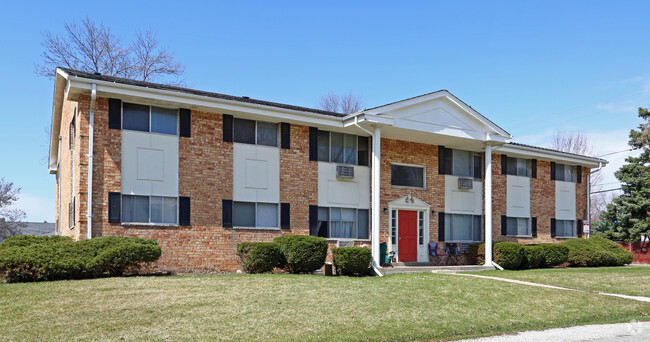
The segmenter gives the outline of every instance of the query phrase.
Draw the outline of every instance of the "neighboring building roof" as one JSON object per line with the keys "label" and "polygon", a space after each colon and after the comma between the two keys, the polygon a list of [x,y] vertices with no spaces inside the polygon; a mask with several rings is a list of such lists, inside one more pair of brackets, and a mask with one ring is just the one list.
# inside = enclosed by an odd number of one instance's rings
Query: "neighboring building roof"
{"label": "neighboring building roof", "polygon": [[290,105],[267,101],[254,99],[244,96],[235,96],[186,88],[150,82],[139,81],[118,77],[101,75],[70,69],[58,67],[71,76],[80,77],[97,80],[137,86],[148,88],[179,92],[196,95],[235,101],[269,106],[287,109],[307,112],[338,117],[343,117],[347,115],[345,114],[305,107]]}
{"label": "neighboring building roof", "polygon": [[55,231],[55,223],[41,222],[26,222],[26,226],[22,230],[22,235],[26,235],[47,236],[54,235]]}

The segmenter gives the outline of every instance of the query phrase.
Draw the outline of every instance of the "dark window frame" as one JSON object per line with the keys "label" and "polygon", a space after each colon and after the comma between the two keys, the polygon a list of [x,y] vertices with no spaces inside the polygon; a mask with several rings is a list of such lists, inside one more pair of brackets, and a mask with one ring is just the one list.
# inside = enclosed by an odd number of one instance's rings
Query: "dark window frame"
{"label": "dark window frame", "polygon": [[[266,202],[261,202],[239,201],[232,201],[232,218],[233,228],[238,229],[263,229],[280,230],[281,221],[281,217],[280,208],[281,207],[280,203]],[[258,223],[259,222],[258,217],[258,204],[267,204],[276,206],[276,214],[277,224],[275,227],[265,226],[259,226]],[[242,204],[253,204],[254,206],[255,217],[254,218],[254,226],[243,225],[239,225],[235,223],[237,221],[235,207]]]}
{"label": "dark window frame", "polygon": [[[507,216],[506,219],[506,236],[515,237],[532,237],[532,218],[530,217],[517,217]],[[518,234],[518,226],[519,222],[518,222],[520,219],[525,220],[527,220],[527,230],[528,234],[526,234],[522,235]],[[510,225],[510,224],[514,218],[516,224],[515,225],[514,229],[516,233],[514,234],[510,234],[508,233]]]}
{"label": "dark window frame", "polygon": [[[272,122],[259,120],[255,120],[240,118],[233,118],[232,127],[232,141],[235,143],[241,143],[245,144],[262,146],[273,147],[280,147],[280,137],[281,135],[279,131],[280,125],[279,123]],[[269,124],[274,125],[276,134],[275,145],[272,145],[259,143],[259,136],[258,123]],[[254,138],[254,142],[238,141],[238,135],[236,129],[237,124],[243,122],[252,122],[254,126],[254,130],[253,134]]]}
{"label": "dark window frame", "polygon": [[[370,152],[370,141],[369,137],[362,136],[351,134],[321,130],[317,130],[317,160],[321,162],[328,162],[340,164],[363,166],[369,166]],[[342,161],[332,161],[332,133],[341,134],[343,141],[341,155],[342,153]],[[350,163],[346,162],[346,141],[346,137],[352,136],[355,137],[354,155],[355,161],[354,163]],[[321,148],[321,137],[325,138],[325,134],[327,137],[328,151],[327,158],[322,157],[321,153],[318,153]],[[361,139],[365,140],[366,149],[361,150],[359,149]]]}
{"label": "dark window frame", "polygon": [[[180,132],[180,108],[172,108],[155,106],[121,101],[120,110],[120,119],[121,117],[120,128],[123,130],[127,130],[136,132],[140,132],[157,134],[161,134],[174,136],[179,136]],[[148,107],[149,111],[148,124],[148,130],[146,131],[127,128],[124,128],[124,121],[125,123],[124,114],[124,104],[131,105],[144,106]],[[152,115],[154,107],[169,110],[176,110],[176,133],[174,134],[159,132],[152,132]]]}
{"label": "dark window frame", "polygon": [[[444,232],[445,242],[468,243],[484,242],[485,237],[484,236],[483,226],[484,224],[482,215],[462,214],[448,213],[444,213]],[[453,231],[454,230],[453,223],[453,216],[470,216],[472,224],[471,231],[473,240],[456,240],[452,239]],[[473,236],[476,228],[480,237],[477,239]],[[478,221],[478,229],[474,226]],[[447,231],[447,222],[449,225],[449,231]]]}
{"label": "dark window frame", "polygon": [[[175,226],[179,225],[180,212],[179,211],[179,197],[169,196],[140,195],[121,194],[120,199],[120,220],[121,224],[136,225],[140,224],[145,225],[152,225]],[[176,199],[176,223],[153,222],[151,218],[152,197],[163,198],[172,198]],[[125,217],[124,212],[125,208],[124,203],[124,196],[141,197],[148,197],[148,212],[147,214],[148,218],[148,222],[142,221],[125,221],[124,218]],[[161,208],[161,214],[164,218],[164,213],[162,212],[164,205]]]}

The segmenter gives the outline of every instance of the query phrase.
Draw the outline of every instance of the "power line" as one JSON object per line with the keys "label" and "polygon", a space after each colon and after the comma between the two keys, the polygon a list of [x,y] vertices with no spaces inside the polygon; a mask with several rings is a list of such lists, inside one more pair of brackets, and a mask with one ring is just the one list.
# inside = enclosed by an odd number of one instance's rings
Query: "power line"
{"label": "power line", "polygon": [[621,188],[615,188],[613,189],[604,190],[592,192],[591,191],[590,195],[595,194],[607,192],[622,190]]}
{"label": "power line", "polygon": [[629,149],[619,151],[608,153],[601,155],[595,156],[598,157],[602,157],[604,156],[616,154],[626,152],[632,151],[634,150],[633,148],[629,148]]}

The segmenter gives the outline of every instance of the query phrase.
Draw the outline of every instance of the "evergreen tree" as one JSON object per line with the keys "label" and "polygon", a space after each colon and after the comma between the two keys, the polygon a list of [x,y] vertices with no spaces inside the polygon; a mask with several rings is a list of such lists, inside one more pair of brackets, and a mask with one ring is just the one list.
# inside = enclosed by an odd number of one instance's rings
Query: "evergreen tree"
{"label": "evergreen tree", "polygon": [[[648,123],[639,126],[639,130],[631,130],[630,135],[630,146],[644,149],[639,157],[628,157],[625,164],[614,174],[621,183],[623,194],[613,200],[601,217],[602,221],[597,228],[597,232],[610,239],[622,241],[639,241],[642,234],[646,236],[650,235],[650,151],[648,138]],[[649,119],[648,109],[639,108],[639,117],[645,120]]]}

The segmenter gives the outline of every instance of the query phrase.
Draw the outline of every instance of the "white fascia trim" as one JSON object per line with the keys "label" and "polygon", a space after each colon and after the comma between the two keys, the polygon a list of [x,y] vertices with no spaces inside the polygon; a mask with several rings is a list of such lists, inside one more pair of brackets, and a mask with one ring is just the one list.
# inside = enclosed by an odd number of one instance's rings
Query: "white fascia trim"
{"label": "white fascia trim", "polygon": [[64,100],[65,92],[69,87],[67,83],[67,74],[63,73],[61,70],[57,69],[57,73],[55,77],[55,85],[53,93],[53,102],[51,126],[50,144],[48,160],[48,168],[50,174],[56,174],[59,148],[59,139],[62,116],[62,109]]}
{"label": "white fascia trim", "polygon": [[80,77],[70,77],[69,82],[71,88],[76,88],[84,91],[90,91],[91,87],[91,82],[97,84],[97,93],[103,95],[113,95],[117,97],[124,96],[141,97],[139,98],[178,103],[190,106],[214,109],[225,112],[227,114],[234,112],[240,112],[244,111],[253,115],[268,116],[274,117],[282,121],[299,122],[308,124],[343,128],[342,117],[329,117],[326,115],[256,104],[209,97],[200,95],[190,94],[173,91],[158,89],[146,88],[139,86],[96,80],[91,80]]}
{"label": "white fascia trim", "polygon": [[394,122],[394,118],[389,116],[372,114],[364,113],[359,113],[347,116],[343,118],[343,127],[347,127],[360,123],[364,122],[369,123],[376,125],[388,126],[392,126]]}
{"label": "white fascia trim", "polygon": [[512,153],[544,159],[582,165],[592,168],[599,167],[599,165],[605,165],[609,162],[600,159],[583,156],[572,155],[560,152],[548,151],[529,147],[506,144],[497,149],[499,153],[507,154]]}

